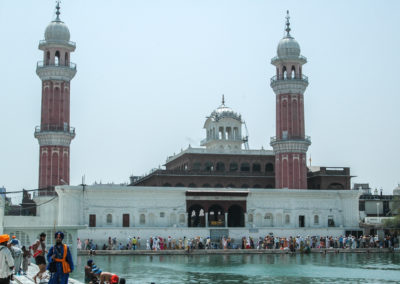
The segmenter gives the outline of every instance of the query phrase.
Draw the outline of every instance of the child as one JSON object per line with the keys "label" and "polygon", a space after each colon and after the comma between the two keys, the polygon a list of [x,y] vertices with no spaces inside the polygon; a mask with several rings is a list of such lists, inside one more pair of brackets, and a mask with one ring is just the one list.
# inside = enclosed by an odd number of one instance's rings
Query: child
{"label": "child", "polygon": [[23,254],[22,258],[22,267],[23,275],[27,275],[28,266],[30,261],[31,255],[32,257],[30,250],[27,250],[25,246],[23,246],[22,249]]}

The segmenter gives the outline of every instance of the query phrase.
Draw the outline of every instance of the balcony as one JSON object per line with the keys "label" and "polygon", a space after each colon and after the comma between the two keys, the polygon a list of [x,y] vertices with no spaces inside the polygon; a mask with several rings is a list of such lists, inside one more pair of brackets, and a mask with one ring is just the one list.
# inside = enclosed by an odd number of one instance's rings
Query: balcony
{"label": "balcony", "polygon": [[279,78],[275,75],[270,79],[272,84],[276,82],[294,82],[298,81],[307,83],[308,85],[308,77],[304,75],[301,75],[301,78],[294,77],[294,78],[289,77],[285,77],[279,76]]}
{"label": "balcony", "polygon": [[55,125],[48,124],[46,125],[40,126],[36,126],[35,129],[35,135],[44,132],[59,132],[66,133],[72,136],[75,136],[75,129],[74,127]]}
{"label": "balcony", "polygon": [[76,64],[71,62],[68,63],[63,65],[59,64],[45,64],[45,62],[43,61],[38,61],[37,64],[37,68],[45,68],[52,67],[50,68],[56,67],[63,68],[67,68],[71,69],[76,70]]}
{"label": "balcony", "polygon": [[292,57],[294,56],[288,57],[282,57],[276,56],[271,59],[271,64],[275,65],[276,62],[281,62],[285,61],[290,60],[300,61],[303,65],[304,64],[307,62],[307,58],[301,55],[297,56],[299,57]]}
{"label": "balcony", "polygon": [[280,139],[275,136],[270,138],[270,142],[271,144],[273,143],[287,141],[305,141],[309,143],[311,143],[311,137],[309,136],[302,137],[298,136],[294,136],[285,138],[280,138]]}
{"label": "balcony", "polygon": [[44,40],[40,40],[39,43],[39,49],[40,49],[48,45],[55,45],[68,46],[71,50],[75,50],[76,46],[76,43],[71,41],[59,41],[51,40],[53,41]]}
{"label": "balcony", "polygon": [[209,138],[206,138],[202,140],[201,139],[200,145],[203,146],[208,142],[211,141],[224,141],[228,142],[237,141],[243,141],[245,140],[244,136],[243,138],[239,137],[233,137],[226,139],[222,139],[211,137],[207,137]]}

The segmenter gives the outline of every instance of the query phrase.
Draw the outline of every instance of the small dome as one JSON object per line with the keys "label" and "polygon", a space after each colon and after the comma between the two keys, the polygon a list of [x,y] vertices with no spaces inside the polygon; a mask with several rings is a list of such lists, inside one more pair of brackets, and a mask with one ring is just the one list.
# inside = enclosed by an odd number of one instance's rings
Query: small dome
{"label": "small dome", "polygon": [[69,42],[70,38],[70,33],[68,27],[62,21],[56,20],[57,21],[52,21],[47,27],[45,31],[45,40],[48,41],[60,41]]}
{"label": "small dome", "polygon": [[232,110],[230,107],[225,106],[224,101],[218,108],[211,113],[210,117],[215,121],[217,121],[221,119],[222,118],[227,117],[235,119],[239,121],[241,121],[241,115]]}
{"label": "small dome", "polygon": [[280,41],[278,45],[277,50],[278,57],[299,57],[300,53],[300,46],[296,40],[292,37],[291,36],[287,36],[280,40]]}

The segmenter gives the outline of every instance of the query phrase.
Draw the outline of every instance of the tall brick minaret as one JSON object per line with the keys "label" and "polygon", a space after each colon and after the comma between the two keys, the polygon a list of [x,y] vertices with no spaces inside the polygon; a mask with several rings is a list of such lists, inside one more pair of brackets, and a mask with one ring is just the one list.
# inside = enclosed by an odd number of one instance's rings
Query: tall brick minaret
{"label": "tall brick minaret", "polygon": [[307,176],[306,153],[311,142],[310,137],[305,136],[304,109],[304,93],[308,84],[308,78],[302,74],[302,66],[308,61],[305,57],[300,55],[300,47],[298,43],[290,34],[289,12],[287,12],[286,31],[284,38],[280,40],[277,50],[277,56],[272,58],[271,62],[276,68],[276,76],[271,78],[271,85],[276,95],[276,136],[271,138],[271,145],[275,153],[275,188],[303,189],[307,189]]}
{"label": "tall brick minaret", "polygon": [[49,24],[45,31],[45,39],[39,42],[39,49],[43,51],[43,60],[37,63],[36,73],[40,77],[42,84],[41,121],[40,126],[35,128],[35,136],[38,140],[40,146],[39,183],[39,189],[47,189],[47,191],[42,191],[42,194],[52,193],[53,186],[63,184],[69,184],[70,176],[70,145],[71,141],[75,136],[75,129],[70,126],[70,82],[76,73],[76,65],[70,62],[70,53],[75,50],[75,43],[70,41],[70,35],[68,27],[60,19],[60,8],[58,0],[56,8],[56,19]]}

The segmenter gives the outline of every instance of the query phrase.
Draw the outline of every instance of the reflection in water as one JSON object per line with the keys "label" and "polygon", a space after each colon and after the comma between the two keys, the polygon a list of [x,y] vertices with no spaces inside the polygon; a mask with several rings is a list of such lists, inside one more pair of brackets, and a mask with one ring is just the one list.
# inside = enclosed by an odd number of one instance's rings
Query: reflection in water
{"label": "reflection in water", "polygon": [[[154,255],[141,256],[137,255],[125,256],[94,256],[94,261],[102,270],[116,273],[121,277],[125,277],[128,283],[233,283],[338,283],[356,282],[361,283],[397,283],[400,278],[400,254],[359,254],[353,253],[329,254],[321,254],[316,253],[307,255],[298,255],[280,254],[272,255],[262,254],[240,255]],[[84,277],[83,272],[84,265],[89,258],[88,256],[78,256],[76,271],[70,276],[82,281]]]}

